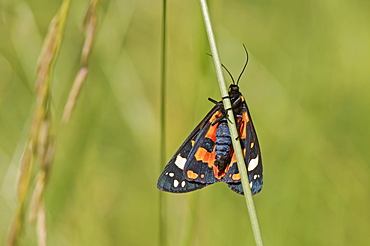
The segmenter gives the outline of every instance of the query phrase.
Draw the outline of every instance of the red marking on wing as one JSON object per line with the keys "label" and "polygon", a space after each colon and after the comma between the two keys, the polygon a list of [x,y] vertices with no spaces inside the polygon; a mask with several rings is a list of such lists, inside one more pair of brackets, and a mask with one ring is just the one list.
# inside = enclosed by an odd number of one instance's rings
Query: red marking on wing
{"label": "red marking on wing", "polygon": [[230,167],[230,165],[227,165],[225,169],[226,170],[221,171],[217,168],[219,167],[213,166],[213,170],[215,178],[220,179],[224,177],[225,177],[225,176],[228,171]]}
{"label": "red marking on wing", "polygon": [[232,156],[230,164],[231,163],[235,163],[237,161],[236,158],[235,151]]}
{"label": "red marking on wing", "polygon": [[214,113],[209,121],[209,122],[214,123],[221,115],[222,117],[222,113],[219,111],[218,111]]}
{"label": "red marking on wing", "polygon": [[[209,152],[205,149],[201,147],[199,147],[196,152],[194,156],[197,159],[195,160],[201,161],[208,164],[208,167],[213,168],[215,159],[215,151]],[[205,133],[205,138],[208,138],[215,142],[216,140],[216,133],[218,125],[218,123],[214,125],[211,125],[206,134]],[[210,120],[210,122],[214,122],[217,118],[221,116],[222,114],[218,112],[216,112],[212,117]]]}
{"label": "red marking on wing", "polygon": [[248,123],[250,119],[249,120],[248,114],[247,112],[243,112],[242,114],[242,118],[240,118],[238,119],[239,125],[239,136],[241,139],[245,139],[247,136],[247,123]]}
{"label": "red marking on wing", "polygon": [[236,181],[241,179],[240,173],[236,173],[238,174],[233,174],[232,177],[232,179]]}
{"label": "red marking on wing", "polygon": [[196,179],[198,176],[198,174],[190,170],[188,170],[187,173],[186,172],[188,178],[191,179]]}
{"label": "red marking on wing", "polygon": [[194,156],[197,159],[195,160],[201,161],[208,164],[208,167],[212,168],[214,166],[215,156],[215,151],[211,152],[211,153],[209,152],[205,149],[201,147],[200,146]]}
{"label": "red marking on wing", "polygon": [[219,124],[218,123],[214,125],[211,125],[207,132],[205,136],[205,138],[209,138],[213,140],[215,143],[216,139],[216,132]]}

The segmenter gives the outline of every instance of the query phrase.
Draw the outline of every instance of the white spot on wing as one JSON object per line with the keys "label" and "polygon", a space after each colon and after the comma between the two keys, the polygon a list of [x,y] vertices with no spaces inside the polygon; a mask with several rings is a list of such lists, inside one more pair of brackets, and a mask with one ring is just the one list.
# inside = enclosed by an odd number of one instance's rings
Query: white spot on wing
{"label": "white spot on wing", "polygon": [[174,177],[174,173],[169,173],[168,176],[170,177]]}
{"label": "white spot on wing", "polygon": [[253,185],[253,182],[251,182],[249,183],[250,187],[251,189]]}
{"label": "white spot on wing", "polygon": [[187,182],[183,181],[181,183],[181,187],[184,187],[186,183]]}
{"label": "white spot on wing", "polygon": [[174,182],[174,187],[178,187],[179,183],[179,181],[175,179]]}
{"label": "white spot on wing", "polygon": [[184,168],[185,164],[187,160],[186,158],[183,158],[179,155],[181,154],[178,154],[175,161],[175,165],[178,166],[182,171]]}
{"label": "white spot on wing", "polygon": [[252,171],[253,170],[257,167],[259,161],[259,157],[258,155],[255,159],[251,159],[248,165],[248,171]]}

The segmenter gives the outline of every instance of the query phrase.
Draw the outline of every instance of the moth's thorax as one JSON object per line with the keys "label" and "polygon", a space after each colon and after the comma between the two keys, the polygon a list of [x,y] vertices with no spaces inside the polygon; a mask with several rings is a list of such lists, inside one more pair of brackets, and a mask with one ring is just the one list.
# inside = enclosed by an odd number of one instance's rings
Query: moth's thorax
{"label": "moth's thorax", "polygon": [[236,100],[242,95],[239,90],[239,87],[237,85],[231,84],[228,90],[229,95],[232,102]]}
{"label": "moth's thorax", "polygon": [[244,97],[239,90],[239,87],[236,85],[232,84],[231,86],[230,84],[229,90],[228,90],[234,114],[239,115],[241,111],[243,108],[242,106],[245,101],[245,99]]}

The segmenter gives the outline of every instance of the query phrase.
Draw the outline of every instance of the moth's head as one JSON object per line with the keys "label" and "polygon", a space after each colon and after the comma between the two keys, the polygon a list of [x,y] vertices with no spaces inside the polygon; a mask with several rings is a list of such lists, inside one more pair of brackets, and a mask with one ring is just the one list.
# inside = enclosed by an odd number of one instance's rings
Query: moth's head
{"label": "moth's head", "polygon": [[240,96],[241,94],[239,90],[239,89],[238,85],[234,84],[231,84],[228,90],[229,94],[230,97],[232,98],[236,98]]}

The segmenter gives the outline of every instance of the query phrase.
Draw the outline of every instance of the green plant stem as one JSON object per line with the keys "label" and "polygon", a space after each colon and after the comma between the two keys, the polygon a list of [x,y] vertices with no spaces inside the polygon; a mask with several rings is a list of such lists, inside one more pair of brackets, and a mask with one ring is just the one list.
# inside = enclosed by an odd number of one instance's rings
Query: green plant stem
{"label": "green plant stem", "polygon": [[[162,54],[161,55],[161,81],[160,88],[161,86],[160,105],[160,157],[159,172],[161,172],[162,166],[165,161],[166,132],[165,130],[166,128],[165,120],[166,110],[165,106],[166,84],[166,39],[167,35],[166,28],[167,6],[167,1],[163,0],[162,11],[162,43],[161,50]],[[159,245],[164,246],[166,245],[166,229],[167,231],[166,224],[166,204],[164,198],[163,192],[159,192]]]}
{"label": "green plant stem", "polygon": [[[235,120],[234,115],[232,110],[227,110],[228,118],[228,124],[232,140],[234,150],[236,155],[237,163],[241,178],[243,189],[245,195],[246,203],[250,217],[251,223],[256,245],[261,246],[263,245],[260,229],[254,204],[249,184],[247,172],[245,163],[240,143],[238,139],[238,132],[236,128]],[[206,0],[200,0],[203,15],[208,38],[211,51],[215,67],[220,89],[222,98],[223,98],[224,108],[231,108],[232,106],[230,99],[228,97],[228,92],[224,78],[222,72],[222,68],[220,60],[218,54],[215,40],[212,28],[207,5]]]}

